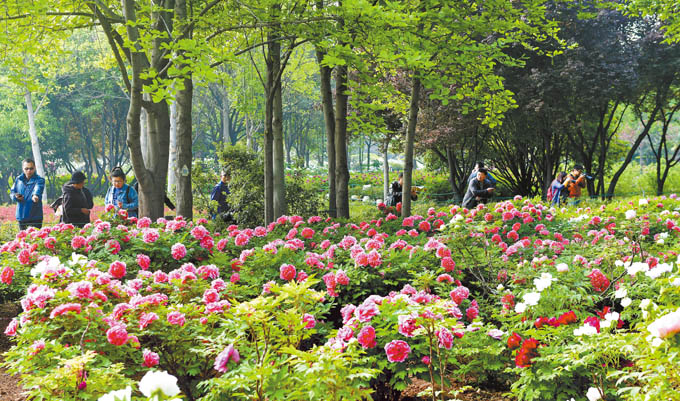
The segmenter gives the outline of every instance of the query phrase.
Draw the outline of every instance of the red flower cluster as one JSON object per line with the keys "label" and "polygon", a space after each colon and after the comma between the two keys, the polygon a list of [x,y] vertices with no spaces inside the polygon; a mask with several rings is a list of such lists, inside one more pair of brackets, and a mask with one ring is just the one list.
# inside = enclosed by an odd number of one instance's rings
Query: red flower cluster
{"label": "red flower cluster", "polygon": [[549,318],[545,317],[538,317],[534,323],[534,325],[538,330],[545,325],[549,325],[553,327],[558,327],[561,325],[565,325],[578,322],[578,319],[574,311],[570,311],[563,314],[557,318],[553,317]]}
{"label": "red flower cluster", "polygon": [[520,335],[514,332],[508,339],[508,347],[511,349],[520,348],[515,357],[515,363],[517,367],[525,368],[530,366],[533,358],[538,356],[537,347],[538,349],[539,344],[537,340],[532,338],[528,338],[523,341]]}
{"label": "red flower cluster", "polygon": [[591,284],[597,292],[602,292],[608,288],[610,284],[609,279],[598,269],[593,269],[591,273],[587,276],[591,279]]}

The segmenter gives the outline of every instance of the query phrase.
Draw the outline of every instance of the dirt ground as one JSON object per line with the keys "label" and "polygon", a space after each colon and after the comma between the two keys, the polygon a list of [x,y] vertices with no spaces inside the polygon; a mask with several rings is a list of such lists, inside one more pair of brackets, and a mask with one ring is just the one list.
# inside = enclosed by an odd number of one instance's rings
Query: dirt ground
{"label": "dirt ground", "polygon": [[[0,367],[0,401],[18,401],[26,399],[21,393],[21,389],[18,385],[18,378],[8,374],[5,368]],[[20,307],[15,304],[4,304],[0,306],[0,355],[11,347],[10,338],[4,335],[4,331],[13,317],[17,316],[20,311]],[[4,360],[4,359],[0,356],[0,360]]]}
{"label": "dirt ground", "polygon": [[[447,397],[448,400],[467,401],[513,401],[514,399],[502,396],[504,392],[490,391],[472,388],[474,389],[462,389],[457,395],[451,394]],[[416,396],[429,387],[430,383],[426,381],[418,379],[414,379],[411,385],[407,389],[402,392],[400,401],[422,401],[429,400],[432,398],[421,398]],[[464,385],[461,385],[457,388],[461,389]]]}

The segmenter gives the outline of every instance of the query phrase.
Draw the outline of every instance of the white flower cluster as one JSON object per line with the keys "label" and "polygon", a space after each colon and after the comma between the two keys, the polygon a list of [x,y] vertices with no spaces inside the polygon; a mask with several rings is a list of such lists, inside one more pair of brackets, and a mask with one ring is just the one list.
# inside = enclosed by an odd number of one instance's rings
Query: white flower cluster
{"label": "white flower cluster", "polygon": [[558,280],[554,278],[553,278],[551,274],[549,273],[542,273],[540,277],[541,278],[534,279],[534,284],[539,293],[540,292],[541,292],[552,284],[552,282]]}
{"label": "white flower cluster", "polygon": [[584,215],[580,215],[569,219],[570,224],[571,223],[575,223],[590,219],[589,215],[585,214]]}
{"label": "white flower cluster", "polygon": [[625,214],[626,219],[630,220],[635,219],[635,218],[637,215],[636,211],[631,209],[626,211]]}
{"label": "white flower cluster", "polygon": [[[177,378],[164,371],[148,371],[139,383],[139,390],[147,398],[157,400],[159,393],[167,397],[173,397],[179,394],[180,390],[177,384]],[[97,401],[131,401],[131,389],[128,385],[125,389],[113,391],[100,397]],[[168,401],[181,401],[178,397]]]}
{"label": "white flower cluster", "polygon": [[523,295],[523,302],[520,302],[515,305],[515,313],[523,313],[528,306],[533,306],[537,305],[539,300],[541,296],[540,292],[530,292]]}

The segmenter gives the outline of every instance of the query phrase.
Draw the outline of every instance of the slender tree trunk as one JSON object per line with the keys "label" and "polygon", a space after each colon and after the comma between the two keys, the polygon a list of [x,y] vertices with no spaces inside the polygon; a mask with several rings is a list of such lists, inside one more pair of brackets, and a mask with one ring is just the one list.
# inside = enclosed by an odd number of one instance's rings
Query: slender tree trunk
{"label": "slender tree trunk", "polygon": [[[265,94],[265,105],[264,148],[264,182],[265,198],[264,203],[265,207],[264,214],[266,225],[274,220],[274,203],[273,188],[274,184],[273,171],[273,145],[274,141],[273,136],[273,129],[274,97],[273,93],[274,89],[274,83],[276,74],[273,70],[273,63],[269,55],[266,60],[267,71],[266,71]],[[272,41],[273,37],[269,34],[268,40]]]}
{"label": "slender tree trunk", "polygon": [[412,182],[413,161],[415,134],[417,123],[417,118],[419,110],[420,92],[420,80],[414,76],[412,82],[412,90],[410,103],[409,118],[406,135],[405,152],[405,161],[402,194],[402,217],[407,217],[411,215],[411,197],[410,197]]}
{"label": "slender tree trunk", "polygon": [[335,119],[333,107],[333,100],[331,88],[331,79],[332,69],[321,64],[324,56],[324,54],[321,50],[317,49],[316,54],[319,65],[320,73],[320,85],[324,119],[326,136],[326,148],[328,164],[329,203],[328,208],[330,217],[337,217],[336,198],[336,192],[335,169],[336,165],[335,146]]}
{"label": "slender tree trunk", "polygon": [[383,151],[383,200],[386,201],[388,197],[390,192],[389,161],[388,153],[390,140],[389,136],[386,136],[383,143],[384,150]]}
{"label": "slender tree trunk", "polygon": [[336,98],[335,121],[335,147],[336,167],[335,171],[336,187],[336,199],[337,217],[344,218],[349,218],[349,193],[348,189],[349,179],[347,146],[347,132],[348,88],[347,83],[348,75],[346,66],[338,66],[336,69]]}
{"label": "slender tree trunk", "polygon": [[284,161],[285,155],[284,150],[282,96],[282,92],[281,75],[278,71],[282,68],[280,60],[280,42],[273,43],[270,52],[274,66],[273,70],[279,75],[274,84],[273,115],[273,188],[274,218],[287,214],[287,209],[285,187],[285,165]]}
{"label": "slender tree trunk", "polygon": [[[30,136],[32,152],[36,167],[36,172],[42,177],[46,177],[44,166],[42,159],[35,121],[35,115],[33,105],[31,92],[26,87],[24,95],[26,103],[29,128],[29,136]],[[42,202],[47,203],[47,191],[43,191]]]}
{"label": "slender tree trunk", "polygon": [[173,101],[170,106],[170,140],[169,151],[168,174],[167,193],[171,193],[176,190],[179,171],[178,162],[177,123],[177,102]]}
{"label": "slender tree trunk", "polygon": [[650,114],[647,125],[645,123],[642,133],[638,135],[628,152],[623,162],[610,181],[606,196],[613,196],[618,180],[632,160],[635,153],[638,149],[643,140],[654,124],[656,119],[656,115],[659,110],[658,105]]}

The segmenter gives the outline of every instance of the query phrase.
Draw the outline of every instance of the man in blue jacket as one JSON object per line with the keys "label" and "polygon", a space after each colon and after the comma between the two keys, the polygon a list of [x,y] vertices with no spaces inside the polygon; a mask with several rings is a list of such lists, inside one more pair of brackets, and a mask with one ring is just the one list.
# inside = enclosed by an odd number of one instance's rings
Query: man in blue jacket
{"label": "man in blue jacket", "polygon": [[231,219],[230,211],[230,207],[227,201],[227,197],[230,193],[229,186],[229,182],[231,178],[229,172],[222,170],[221,179],[214,187],[211,192],[210,199],[218,204],[217,212],[212,215],[213,220],[219,217],[226,222]]}
{"label": "man in blue jacket", "polygon": [[17,202],[16,217],[21,231],[31,226],[41,228],[43,220],[42,197],[45,185],[45,180],[37,174],[34,160],[28,158],[23,160],[22,165],[23,173],[16,178],[10,193],[11,199]]}

